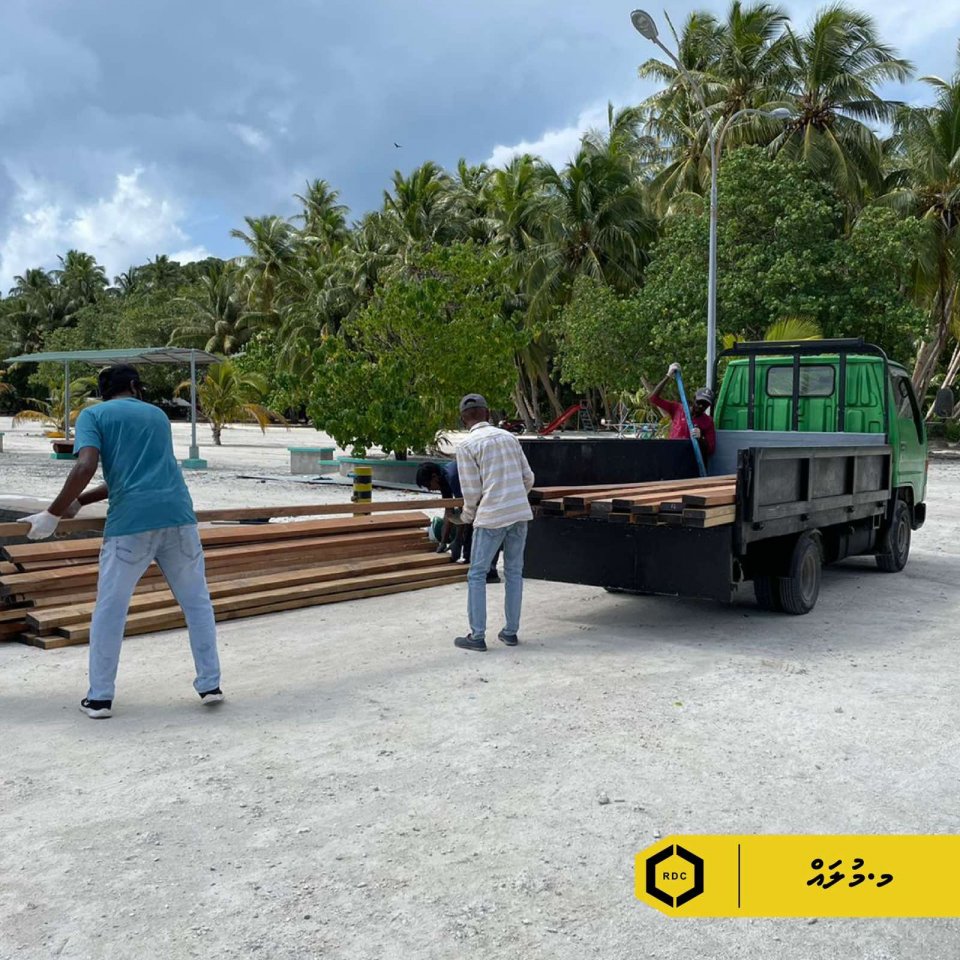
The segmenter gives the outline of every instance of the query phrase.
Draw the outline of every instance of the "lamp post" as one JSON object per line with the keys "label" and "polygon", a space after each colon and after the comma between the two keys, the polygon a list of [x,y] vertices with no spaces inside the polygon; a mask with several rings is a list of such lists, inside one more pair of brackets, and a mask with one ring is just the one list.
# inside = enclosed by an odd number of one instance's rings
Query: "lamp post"
{"label": "lamp post", "polygon": [[717,181],[719,161],[719,150],[723,137],[735,119],[742,115],[751,114],[775,117],[788,117],[791,111],[781,108],[770,111],[749,108],[735,112],[721,128],[719,138],[715,135],[712,113],[706,103],[702,87],[684,66],[677,56],[660,40],[657,26],[652,17],[643,10],[634,10],[631,14],[632,24],[639,33],[658,47],[669,57],[696,98],[705,116],[710,156],[710,196],[707,328],[706,384],[713,390],[716,355],[717,327],[717,243],[718,197]]}

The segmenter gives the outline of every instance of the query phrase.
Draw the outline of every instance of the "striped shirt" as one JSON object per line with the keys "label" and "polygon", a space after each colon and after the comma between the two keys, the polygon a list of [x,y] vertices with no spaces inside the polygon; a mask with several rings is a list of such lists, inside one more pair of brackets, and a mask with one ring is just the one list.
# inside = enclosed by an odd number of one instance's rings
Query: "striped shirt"
{"label": "striped shirt", "polygon": [[469,437],[457,448],[456,456],[464,501],[462,521],[483,528],[502,528],[520,521],[530,521],[533,516],[527,495],[534,483],[534,475],[515,436],[486,422],[472,425]]}

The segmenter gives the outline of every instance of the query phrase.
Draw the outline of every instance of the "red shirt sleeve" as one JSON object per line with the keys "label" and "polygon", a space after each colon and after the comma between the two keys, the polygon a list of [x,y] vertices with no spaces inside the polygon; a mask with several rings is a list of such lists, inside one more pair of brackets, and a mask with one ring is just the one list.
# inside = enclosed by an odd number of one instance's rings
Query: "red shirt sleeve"
{"label": "red shirt sleeve", "polygon": [[656,394],[649,395],[650,402],[655,406],[663,410],[672,418],[682,409],[679,402],[670,401],[662,398]]}

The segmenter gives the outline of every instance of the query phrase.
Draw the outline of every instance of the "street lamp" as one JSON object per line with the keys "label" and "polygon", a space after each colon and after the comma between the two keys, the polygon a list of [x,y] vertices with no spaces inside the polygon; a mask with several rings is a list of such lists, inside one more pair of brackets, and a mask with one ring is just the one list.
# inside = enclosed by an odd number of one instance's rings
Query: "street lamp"
{"label": "street lamp", "polygon": [[785,108],[778,108],[772,111],[749,108],[738,111],[731,116],[722,127],[719,139],[715,136],[712,114],[706,103],[702,87],[669,48],[660,41],[656,23],[648,13],[638,9],[631,12],[631,23],[640,34],[660,48],[671,60],[697,100],[705,116],[710,156],[710,175],[711,179],[710,196],[708,294],[707,317],[707,337],[706,384],[713,390],[716,353],[717,331],[716,302],[717,298],[717,240],[718,198],[717,181],[719,161],[719,148],[725,133],[735,119],[746,114],[761,115],[776,118],[785,118],[791,116],[791,112]]}

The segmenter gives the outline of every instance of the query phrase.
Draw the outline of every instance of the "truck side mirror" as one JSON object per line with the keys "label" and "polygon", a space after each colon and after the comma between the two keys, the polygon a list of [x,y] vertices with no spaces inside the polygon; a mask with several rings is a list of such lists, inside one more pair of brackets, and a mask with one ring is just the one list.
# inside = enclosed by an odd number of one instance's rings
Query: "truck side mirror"
{"label": "truck side mirror", "polygon": [[955,400],[953,391],[949,388],[942,388],[937,391],[934,403],[934,412],[937,417],[944,418],[949,418],[953,416],[955,407]]}

